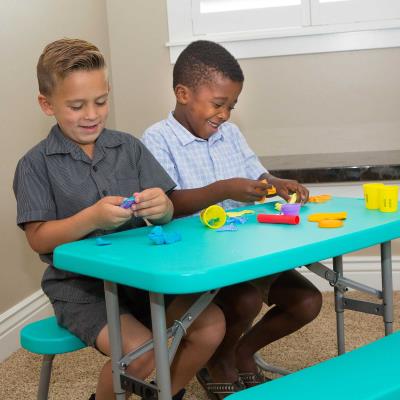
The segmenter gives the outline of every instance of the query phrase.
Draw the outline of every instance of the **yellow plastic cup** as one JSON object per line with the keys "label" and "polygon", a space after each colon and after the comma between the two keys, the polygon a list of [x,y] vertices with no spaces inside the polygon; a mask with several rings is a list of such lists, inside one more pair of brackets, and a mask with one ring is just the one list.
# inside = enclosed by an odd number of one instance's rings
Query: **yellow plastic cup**
{"label": "yellow plastic cup", "polygon": [[364,195],[366,208],[369,209],[379,209],[380,207],[380,194],[382,189],[385,185],[382,183],[369,183],[367,184],[363,184]]}
{"label": "yellow plastic cup", "polygon": [[225,224],[227,217],[225,210],[221,206],[217,205],[213,205],[201,211],[200,215],[200,219],[203,224],[208,227],[212,229],[217,229],[221,227]]}
{"label": "yellow plastic cup", "polygon": [[380,205],[379,207],[380,211],[385,212],[393,212],[397,211],[398,207],[398,195],[399,187],[396,185],[386,185],[381,189],[380,196]]}

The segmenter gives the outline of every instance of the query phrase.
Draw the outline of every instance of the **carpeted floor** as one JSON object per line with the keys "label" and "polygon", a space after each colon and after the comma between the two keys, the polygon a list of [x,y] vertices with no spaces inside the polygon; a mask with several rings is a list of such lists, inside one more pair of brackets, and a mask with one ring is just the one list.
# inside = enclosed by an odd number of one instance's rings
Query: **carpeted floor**
{"label": "carpeted floor", "polygon": [[[265,348],[261,352],[268,362],[292,370],[306,367],[336,355],[336,327],[332,293],[325,293],[323,308],[318,318],[300,331]],[[87,400],[90,394],[94,392],[98,372],[106,359],[93,349],[85,349],[78,352],[60,356],[55,358],[49,400]],[[41,361],[41,356],[31,354],[24,350],[19,350],[0,365],[0,400],[35,400]],[[346,339],[346,350],[350,350],[383,336],[384,331],[381,317],[362,314],[350,311],[345,311]],[[206,396],[197,382],[193,380],[187,388],[188,392],[184,399],[191,400],[205,400]],[[400,292],[395,292],[395,307],[394,330],[400,329]],[[367,296],[353,293],[351,296],[355,298],[367,298]],[[131,399],[138,399],[133,395]]]}

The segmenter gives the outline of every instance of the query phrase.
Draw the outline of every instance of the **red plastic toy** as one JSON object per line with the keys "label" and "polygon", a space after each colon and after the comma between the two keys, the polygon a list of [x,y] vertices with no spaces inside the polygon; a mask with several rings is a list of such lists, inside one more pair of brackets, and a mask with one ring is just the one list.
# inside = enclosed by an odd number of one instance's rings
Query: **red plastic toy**
{"label": "red plastic toy", "polygon": [[287,215],[265,214],[258,214],[257,217],[257,221],[261,223],[283,224],[295,224],[293,225],[299,224],[301,218],[297,215]]}

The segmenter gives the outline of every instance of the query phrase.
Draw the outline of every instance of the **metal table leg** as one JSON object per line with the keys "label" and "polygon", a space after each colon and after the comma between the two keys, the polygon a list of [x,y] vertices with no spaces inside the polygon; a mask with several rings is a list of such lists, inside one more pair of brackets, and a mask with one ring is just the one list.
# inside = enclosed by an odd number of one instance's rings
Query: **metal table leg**
{"label": "metal table leg", "polygon": [[[343,293],[339,288],[335,286],[334,288],[335,306],[336,317],[337,329],[337,337],[338,355],[343,354],[345,351],[344,321],[344,314],[343,297],[344,297]],[[342,256],[338,256],[333,258],[333,269],[337,274],[337,278],[339,279],[343,277],[343,263]]]}
{"label": "metal table leg", "polygon": [[381,266],[382,284],[383,306],[383,317],[385,328],[385,335],[390,335],[393,331],[393,293],[392,270],[391,245],[390,241],[381,243]]}
{"label": "metal table leg", "polygon": [[118,291],[117,284],[108,281],[104,281],[104,285],[106,305],[108,326],[110,340],[113,380],[113,386],[116,400],[125,400],[125,392],[121,386],[119,364],[122,357],[122,348],[121,331],[119,311]]}
{"label": "metal table leg", "polygon": [[159,400],[172,400],[171,391],[171,385],[170,372],[169,357],[167,337],[166,321],[164,301],[164,295],[159,293],[150,292],[150,300],[152,324],[152,328],[154,344],[156,371],[156,377],[157,385],[160,391],[158,396]]}

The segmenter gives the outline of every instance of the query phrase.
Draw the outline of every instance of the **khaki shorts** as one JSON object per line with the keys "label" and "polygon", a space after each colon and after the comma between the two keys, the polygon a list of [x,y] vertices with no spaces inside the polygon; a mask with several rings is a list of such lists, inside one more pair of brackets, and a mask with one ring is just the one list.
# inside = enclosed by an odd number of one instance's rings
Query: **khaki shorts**
{"label": "khaki shorts", "polygon": [[271,275],[256,279],[249,281],[251,284],[260,290],[264,303],[268,305],[271,305],[269,301],[269,295],[270,289],[272,285],[276,280],[279,277],[280,273],[276,273],[276,274]]}

